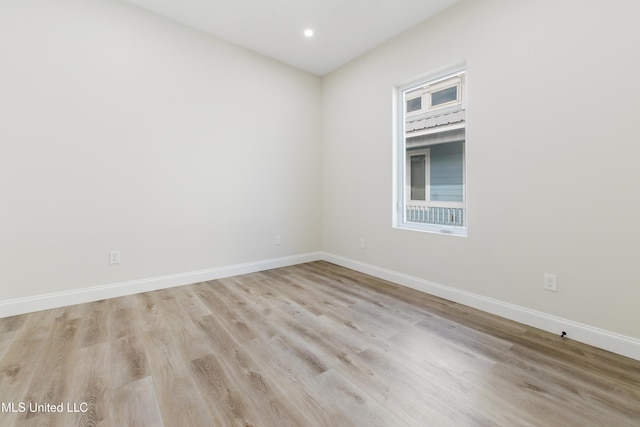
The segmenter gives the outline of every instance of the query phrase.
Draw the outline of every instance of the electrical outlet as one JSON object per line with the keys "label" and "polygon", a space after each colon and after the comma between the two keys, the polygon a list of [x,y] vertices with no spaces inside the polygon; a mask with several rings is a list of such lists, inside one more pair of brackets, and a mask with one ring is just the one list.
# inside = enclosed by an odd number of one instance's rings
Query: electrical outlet
{"label": "electrical outlet", "polygon": [[545,273],[544,276],[544,289],[550,291],[557,292],[557,276],[552,274]]}
{"label": "electrical outlet", "polygon": [[366,245],[365,239],[363,238],[361,238],[359,242],[359,246],[361,249],[365,249]]}
{"label": "electrical outlet", "polygon": [[276,235],[275,238],[275,244],[277,245],[281,245],[281,237],[280,235]]}
{"label": "electrical outlet", "polygon": [[109,253],[109,263],[112,264],[119,264],[121,261],[121,255],[119,250],[111,250]]}

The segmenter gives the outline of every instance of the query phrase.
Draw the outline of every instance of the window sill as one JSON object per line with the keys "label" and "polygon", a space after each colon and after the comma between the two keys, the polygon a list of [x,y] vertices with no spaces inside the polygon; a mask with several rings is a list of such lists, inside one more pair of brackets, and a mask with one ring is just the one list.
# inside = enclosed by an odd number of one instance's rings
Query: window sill
{"label": "window sill", "polygon": [[403,230],[423,232],[431,233],[435,234],[448,235],[460,237],[467,237],[467,227],[462,227],[431,224],[425,224],[409,222],[402,222],[402,223],[394,225],[394,228]]}

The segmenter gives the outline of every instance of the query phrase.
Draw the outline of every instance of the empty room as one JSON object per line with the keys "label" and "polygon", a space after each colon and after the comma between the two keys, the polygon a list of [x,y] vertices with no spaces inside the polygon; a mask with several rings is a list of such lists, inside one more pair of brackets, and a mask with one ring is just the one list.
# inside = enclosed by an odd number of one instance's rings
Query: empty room
{"label": "empty room", "polygon": [[596,1],[428,0],[0,0],[0,427],[47,426],[311,426],[640,426],[640,170],[636,126],[640,111],[639,1],[629,0]]}

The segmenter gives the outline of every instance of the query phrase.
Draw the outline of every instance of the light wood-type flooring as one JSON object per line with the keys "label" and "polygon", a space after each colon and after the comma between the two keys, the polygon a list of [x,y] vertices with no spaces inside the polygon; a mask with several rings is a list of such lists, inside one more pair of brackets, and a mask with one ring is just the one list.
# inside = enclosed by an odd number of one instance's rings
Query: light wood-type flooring
{"label": "light wood-type flooring", "polygon": [[238,426],[297,427],[330,426],[581,426],[640,426],[640,362],[603,351],[573,341],[324,262],[316,262],[210,282],[0,319],[0,426],[170,426],[183,427]]}

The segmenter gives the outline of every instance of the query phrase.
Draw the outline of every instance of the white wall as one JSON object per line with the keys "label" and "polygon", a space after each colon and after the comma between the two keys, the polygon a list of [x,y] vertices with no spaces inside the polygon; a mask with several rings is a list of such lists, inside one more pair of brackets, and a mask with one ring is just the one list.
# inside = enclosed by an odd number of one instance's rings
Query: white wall
{"label": "white wall", "polygon": [[[450,287],[633,338],[640,339],[640,264],[638,260],[640,236],[638,113],[640,62],[638,52],[640,4],[636,1],[532,1],[467,0],[323,78],[323,250],[338,256],[438,283]],[[392,229],[392,95],[394,86],[466,61],[468,84],[467,172],[469,225],[467,238]],[[558,274],[558,293],[542,290],[544,272]],[[359,249],[359,238],[366,238],[366,250]]]}
{"label": "white wall", "polygon": [[[15,299],[318,251],[320,247],[319,79],[129,5],[104,0],[7,0],[0,2],[0,302]],[[108,266],[108,250],[121,249],[122,264]],[[282,235],[282,246],[274,245],[275,234]]]}

